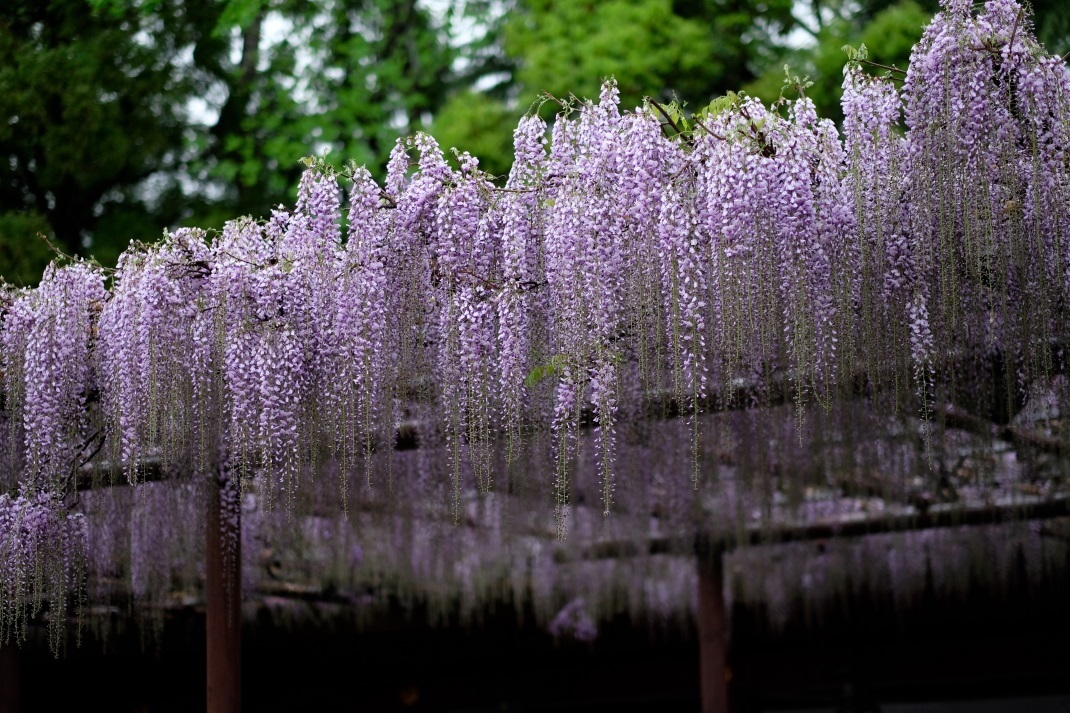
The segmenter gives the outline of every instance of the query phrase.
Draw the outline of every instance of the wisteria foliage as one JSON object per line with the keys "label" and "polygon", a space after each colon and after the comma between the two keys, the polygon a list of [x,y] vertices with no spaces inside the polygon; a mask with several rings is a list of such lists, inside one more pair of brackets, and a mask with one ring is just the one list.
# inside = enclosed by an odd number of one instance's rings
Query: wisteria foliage
{"label": "wisteria foliage", "polygon": [[[150,472],[210,475],[223,459],[263,503],[295,505],[307,481],[331,477],[343,501],[360,487],[409,494],[404,478],[421,483],[460,521],[468,492],[541,495],[554,507],[559,538],[578,504],[635,513],[716,485],[717,465],[751,462],[766,491],[784,487],[783,463],[799,463],[797,491],[830,473],[828,443],[857,444],[873,422],[854,420],[853,404],[928,434],[948,404],[964,404],[983,417],[1064,370],[1070,311],[1070,73],[1033,38],[1027,13],[1013,0],[991,0],[976,15],[965,0],[947,0],[916,48],[906,77],[868,75],[856,61],[845,67],[843,135],[805,97],[768,106],[745,96],[723,102],[688,134],[669,136],[654,105],[622,112],[612,80],[596,102],[566,105],[550,129],[535,115],[522,120],[515,133],[516,163],[500,188],[464,153],[453,168],[430,135],[398,141],[382,186],[365,169],[352,170],[347,212],[337,174],[316,163],[302,178],[296,204],[261,220],[239,217],[217,234],[184,228],[151,245],[131,245],[112,275],[85,262],[50,266],[38,288],[5,292],[2,331],[4,459],[5,514],[37,506],[58,524],[68,522],[60,509],[86,472],[109,472],[135,483]],[[683,416],[681,481],[657,480],[621,453],[648,439],[647,420]],[[68,562],[68,552],[4,544],[4,611],[20,612],[21,573],[39,559]],[[394,449],[415,444],[442,454],[447,488],[400,469]],[[739,408],[746,431],[701,416]],[[762,417],[784,403],[794,409],[795,433],[782,433],[782,415]],[[859,451],[839,462],[848,474],[872,467]],[[925,463],[912,463],[896,484],[926,472]],[[575,481],[581,471],[595,475],[594,490]]]}

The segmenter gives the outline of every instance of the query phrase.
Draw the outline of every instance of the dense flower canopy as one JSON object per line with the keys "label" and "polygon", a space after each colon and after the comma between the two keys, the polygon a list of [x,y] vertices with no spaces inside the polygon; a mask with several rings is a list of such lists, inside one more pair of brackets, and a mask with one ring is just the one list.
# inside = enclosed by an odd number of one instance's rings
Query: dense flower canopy
{"label": "dense flower canopy", "polygon": [[[64,544],[8,545],[0,538],[0,624],[18,626],[28,556],[61,574],[80,561],[68,539],[102,527],[67,520],[66,511],[104,512],[106,496],[73,498],[83,480],[144,479],[150,471],[175,481],[210,474],[226,459],[247,498],[290,514],[331,499],[360,514],[386,510],[490,527],[494,541],[546,530],[542,505],[556,535],[648,537],[652,511],[660,532],[740,534],[753,525],[773,528],[815,491],[871,498],[882,508],[907,507],[941,490],[960,447],[943,430],[949,413],[1004,423],[1030,397],[1070,407],[1065,371],[1070,305],[1070,72],[1033,39],[1026,14],[1013,0],[991,0],[976,16],[964,0],[948,0],[917,46],[907,76],[871,76],[855,61],[845,68],[843,135],[803,97],[769,107],[744,96],[722,101],[689,134],[667,137],[655,105],[621,112],[614,82],[605,83],[599,101],[565,106],[551,130],[536,116],[523,119],[515,133],[516,160],[505,187],[497,187],[465,153],[452,168],[430,135],[397,143],[382,187],[363,169],[354,170],[346,214],[336,175],[318,164],[304,174],[293,209],[279,208],[268,220],[236,219],[217,235],[185,228],[152,245],[131,245],[112,275],[81,262],[49,268],[38,288],[4,293],[3,486],[19,496],[0,496],[0,518],[31,524]],[[1038,458],[1023,475],[1049,496],[1066,473],[1062,460]],[[992,464],[957,493],[986,501],[1005,473]],[[556,621],[590,634],[592,625],[575,599]],[[59,575],[31,593],[40,602],[71,577]]]}

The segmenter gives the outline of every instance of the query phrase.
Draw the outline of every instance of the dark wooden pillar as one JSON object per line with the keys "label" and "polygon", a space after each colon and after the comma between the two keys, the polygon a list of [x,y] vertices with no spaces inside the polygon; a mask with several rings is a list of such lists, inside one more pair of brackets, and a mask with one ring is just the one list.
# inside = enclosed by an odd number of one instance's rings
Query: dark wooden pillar
{"label": "dark wooden pillar", "polygon": [[0,643],[0,713],[20,713],[20,681],[19,652],[13,640],[6,643]]}
{"label": "dark wooden pillar", "polygon": [[728,621],[725,608],[723,587],[724,583],[721,551],[715,548],[712,552],[703,552],[698,555],[698,597],[697,624],[700,646],[700,681],[702,713],[728,713],[727,668]]}
{"label": "dark wooden pillar", "polygon": [[241,708],[241,669],[240,665],[241,619],[240,504],[237,500],[236,488],[225,473],[209,484],[206,536],[206,592],[207,684],[207,713],[239,713]]}

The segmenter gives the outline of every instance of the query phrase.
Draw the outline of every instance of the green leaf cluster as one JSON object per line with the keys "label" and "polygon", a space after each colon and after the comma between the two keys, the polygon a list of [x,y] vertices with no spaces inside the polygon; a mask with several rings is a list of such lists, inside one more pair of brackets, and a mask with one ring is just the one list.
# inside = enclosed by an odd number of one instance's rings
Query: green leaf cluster
{"label": "green leaf cluster", "polygon": [[562,375],[568,366],[568,360],[566,356],[562,354],[552,355],[548,363],[534,367],[525,378],[524,385],[527,388],[532,388],[548,378],[554,378]]}

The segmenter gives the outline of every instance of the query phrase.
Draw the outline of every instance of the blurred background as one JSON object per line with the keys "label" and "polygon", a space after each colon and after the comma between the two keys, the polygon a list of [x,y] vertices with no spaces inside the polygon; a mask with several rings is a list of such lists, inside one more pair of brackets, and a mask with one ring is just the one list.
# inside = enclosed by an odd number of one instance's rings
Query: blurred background
{"label": "blurred background", "polygon": [[[238,215],[266,216],[273,205],[292,200],[303,156],[328,151],[331,162],[356,161],[380,176],[395,139],[419,130],[431,132],[443,146],[472,152],[490,174],[506,175],[512,160],[512,129],[545,90],[557,96],[596,96],[602,78],[613,75],[619,81],[623,108],[635,107],[647,95],[700,107],[727,91],[743,89],[770,102],[781,94],[786,65],[815,82],[807,91],[824,115],[838,120],[843,44],[866,43],[873,61],[906,68],[911,47],[938,4],[929,0],[323,0],[3,0],[0,17],[0,275],[14,285],[34,285],[53,253],[39,232],[65,253],[92,256],[110,266],[131,240],[153,241],[166,229],[188,224],[211,229]],[[1034,22],[1038,36],[1055,54],[1070,51],[1070,13],[1060,12],[1061,0],[1035,0]]]}

